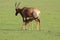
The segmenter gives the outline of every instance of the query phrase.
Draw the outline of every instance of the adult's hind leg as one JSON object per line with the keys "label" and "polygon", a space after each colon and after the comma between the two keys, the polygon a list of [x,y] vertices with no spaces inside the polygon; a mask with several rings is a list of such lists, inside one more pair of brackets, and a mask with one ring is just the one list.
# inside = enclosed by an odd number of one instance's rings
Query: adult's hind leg
{"label": "adult's hind leg", "polygon": [[37,18],[36,20],[37,24],[36,30],[40,30],[39,29],[41,30],[40,25],[40,19]]}

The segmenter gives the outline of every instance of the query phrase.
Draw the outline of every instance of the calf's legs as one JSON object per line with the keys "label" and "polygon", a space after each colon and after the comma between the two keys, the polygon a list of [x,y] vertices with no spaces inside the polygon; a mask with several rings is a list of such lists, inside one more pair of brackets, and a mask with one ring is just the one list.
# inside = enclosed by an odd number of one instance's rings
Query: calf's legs
{"label": "calf's legs", "polygon": [[26,25],[30,23],[30,21],[31,23],[33,19],[25,19],[23,22],[23,30],[26,30],[27,29]]}
{"label": "calf's legs", "polygon": [[[26,19],[23,23],[23,30],[26,30],[27,29],[26,25],[34,20],[32,19],[27,19],[29,20]],[[39,29],[41,30],[40,23],[40,19],[36,18],[38,19],[35,20],[37,24],[36,30],[40,30]]]}

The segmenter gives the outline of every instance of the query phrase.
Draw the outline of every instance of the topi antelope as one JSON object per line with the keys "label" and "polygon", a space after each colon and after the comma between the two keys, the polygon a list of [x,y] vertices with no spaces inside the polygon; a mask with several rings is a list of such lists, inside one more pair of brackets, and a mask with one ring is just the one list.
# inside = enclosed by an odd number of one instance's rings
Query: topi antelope
{"label": "topi antelope", "polygon": [[15,5],[16,9],[15,7],[16,13],[15,12],[16,17],[18,13],[22,16],[23,22],[23,30],[26,30],[26,25],[34,20],[38,23],[37,24],[36,30],[39,30],[40,26],[39,28],[40,24],[40,18],[39,20],[40,14],[40,10],[36,9],[37,8],[27,7],[19,8],[18,5],[19,7],[20,3],[17,4],[17,2]]}

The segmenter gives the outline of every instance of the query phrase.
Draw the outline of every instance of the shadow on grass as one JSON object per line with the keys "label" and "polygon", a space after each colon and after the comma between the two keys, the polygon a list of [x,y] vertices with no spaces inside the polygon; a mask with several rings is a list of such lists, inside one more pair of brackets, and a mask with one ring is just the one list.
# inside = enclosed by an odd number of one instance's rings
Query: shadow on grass
{"label": "shadow on grass", "polygon": [[38,30],[28,30],[16,29],[0,29],[0,31],[21,31],[25,32],[23,31],[27,32],[25,31],[30,32],[42,32],[40,30],[36,31]]}
{"label": "shadow on grass", "polygon": [[49,31],[47,32],[49,35],[60,36],[60,31],[56,32],[57,31]]}
{"label": "shadow on grass", "polygon": [[38,30],[40,31],[32,30],[27,30],[15,29],[0,29],[0,31],[12,31],[23,32],[30,32],[34,33],[32,32],[41,33],[48,35],[48,34],[54,36],[60,36],[60,32],[56,32],[50,31],[42,31]]}
{"label": "shadow on grass", "polygon": [[13,29],[0,29],[2,31],[21,31],[23,30]]}

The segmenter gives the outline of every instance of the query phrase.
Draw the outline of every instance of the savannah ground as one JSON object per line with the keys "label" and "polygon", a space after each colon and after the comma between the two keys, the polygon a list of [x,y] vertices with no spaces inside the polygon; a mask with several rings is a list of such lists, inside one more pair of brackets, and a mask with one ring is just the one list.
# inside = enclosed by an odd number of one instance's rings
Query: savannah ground
{"label": "savannah ground", "polygon": [[[60,40],[60,0],[0,0],[0,40]],[[33,23],[27,26],[28,28],[28,30],[26,31],[21,30],[22,24],[22,22],[23,24],[22,19],[20,15],[16,16],[15,15],[15,2],[21,2],[20,8],[21,7],[26,7],[24,6],[30,7],[34,7],[40,9],[41,13],[40,19],[41,21],[41,28],[44,30],[40,31],[36,31],[36,26],[35,21],[31,22]],[[32,25],[34,29],[32,30],[31,31]]]}

